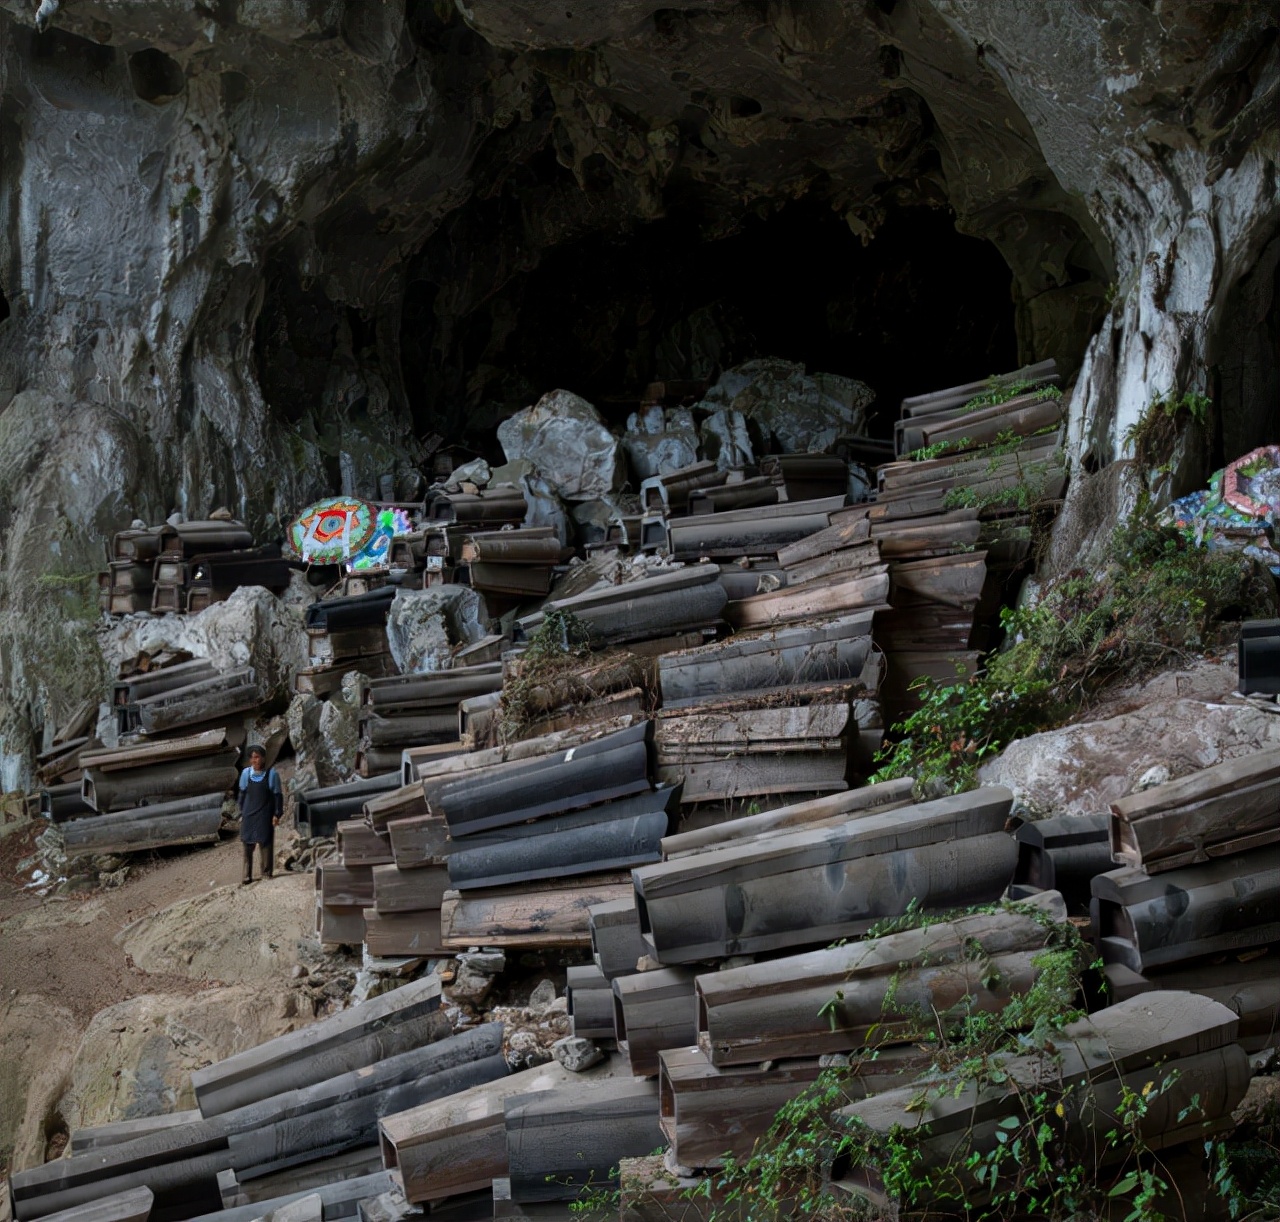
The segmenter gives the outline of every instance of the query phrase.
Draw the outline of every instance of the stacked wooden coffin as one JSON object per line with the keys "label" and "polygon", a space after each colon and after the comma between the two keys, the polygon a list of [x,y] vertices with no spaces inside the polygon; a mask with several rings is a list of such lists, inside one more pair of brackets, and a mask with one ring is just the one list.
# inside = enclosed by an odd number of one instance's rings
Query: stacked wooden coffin
{"label": "stacked wooden coffin", "polygon": [[1118,997],[1158,989],[1192,990],[1225,1002],[1239,1017],[1241,1041],[1249,1048],[1269,1046],[1280,1029],[1280,972],[1277,968],[1280,939],[1280,750],[1269,749],[1234,759],[1126,797],[1111,805],[1110,850],[1120,867],[1092,878],[1094,920],[1107,976]]}
{"label": "stacked wooden coffin", "polygon": [[386,636],[386,617],[398,587],[386,584],[359,594],[326,599],[308,606],[306,620],[310,664],[298,672],[295,685],[299,692],[324,696],[339,690],[345,675],[357,671],[365,676],[379,677],[393,673],[394,669]]}

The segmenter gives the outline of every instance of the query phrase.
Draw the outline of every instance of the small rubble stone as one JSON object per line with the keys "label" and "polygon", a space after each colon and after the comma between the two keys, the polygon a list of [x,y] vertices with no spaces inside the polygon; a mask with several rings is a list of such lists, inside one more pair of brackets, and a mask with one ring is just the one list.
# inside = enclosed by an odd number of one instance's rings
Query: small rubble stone
{"label": "small rubble stone", "polygon": [[544,1013],[548,1011],[557,998],[557,990],[554,981],[546,978],[534,988],[529,999],[528,1008],[535,1013]]}
{"label": "small rubble stone", "polygon": [[302,979],[308,976],[308,969],[300,964],[295,964],[291,970],[291,977],[296,980]]}
{"label": "small rubble stone", "polygon": [[1166,764],[1156,764],[1145,771],[1134,785],[1132,792],[1136,794],[1167,783],[1170,779],[1170,771]]}
{"label": "small rubble stone", "polygon": [[464,964],[482,974],[497,976],[506,969],[506,956],[502,950],[477,950],[462,953],[457,956],[459,964]]}
{"label": "small rubble stone", "polygon": [[447,986],[450,995],[457,1001],[479,1006],[488,996],[495,985],[495,976],[479,969],[466,962],[459,962],[452,984]]}
{"label": "small rubble stone", "polygon": [[822,1069],[847,1067],[850,1063],[850,1059],[847,1054],[837,1053],[831,1053],[827,1054],[822,1054],[819,1058],[819,1067]]}
{"label": "small rubble stone", "polygon": [[635,970],[638,972],[652,971],[661,969],[663,965],[654,957],[649,955],[643,955],[637,961]]}
{"label": "small rubble stone", "polygon": [[604,1054],[593,1042],[582,1037],[568,1036],[556,1041],[552,1046],[553,1057],[570,1072],[582,1072],[601,1062]]}

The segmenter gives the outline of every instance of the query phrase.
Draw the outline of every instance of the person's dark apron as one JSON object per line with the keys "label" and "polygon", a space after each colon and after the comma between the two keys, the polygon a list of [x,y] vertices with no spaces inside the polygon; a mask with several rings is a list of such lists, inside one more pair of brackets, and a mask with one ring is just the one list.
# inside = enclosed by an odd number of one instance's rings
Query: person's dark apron
{"label": "person's dark apron", "polygon": [[251,773],[247,781],[240,830],[240,840],[247,844],[270,844],[273,839],[274,796],[269,785],[270,770],[268,769],[259,780],[254,780]]}

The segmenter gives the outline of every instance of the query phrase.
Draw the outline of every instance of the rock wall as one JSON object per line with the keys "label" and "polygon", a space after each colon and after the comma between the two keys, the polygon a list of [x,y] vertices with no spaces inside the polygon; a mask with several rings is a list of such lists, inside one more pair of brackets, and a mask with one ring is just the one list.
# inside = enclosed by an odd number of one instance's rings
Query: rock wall
{"label": "rock wall", "polygon": [[[1276,94],[1280,71],[1274,6],[1163,0],[691,0],[677,10],[648,1],[232,0],[208,8],[179,0],[64,0],[40,32],[32,0],[0,0],[0,316],[0,748],[9,785],[40,727],[77,694],[50,680],[42,659],[77,649],[91,617],[84,594],[105,537],[131,519],[228,506],[267,535],[301,502],[324,491],[375,492],[384,476],[410,496],[428,433],[465,433],[553,387],[530,387],[512,351],[542,303],[510,292],[554,252],[593,236],[623,244],[657,218],[681,216],[708,240],[743,232],[803,197],[870,241],[913,208],[950,208],[959,231],[992,242],[1011,270],[1019,354],[1082,365],[1070,421],[1077,470],[1056,559],[1064,563],[1108,524],[1091,506],[1124,506],[1124,434],[1153,396],[1204,388],[1234,404],[1219,443],[1239,446],[1274,425],[1258,403],[1274,390],[1262,355],[1274,328]],[[626,373],[638,380],[744,342],[718,305],[703,305],[627,358]],[[618,321],[593,309],[584,321],[607,339]]]}

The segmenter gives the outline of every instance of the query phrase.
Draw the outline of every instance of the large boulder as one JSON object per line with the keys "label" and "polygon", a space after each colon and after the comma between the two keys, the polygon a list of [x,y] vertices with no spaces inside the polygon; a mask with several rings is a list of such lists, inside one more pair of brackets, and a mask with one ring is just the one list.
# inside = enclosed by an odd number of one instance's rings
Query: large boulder
{"label": "large boulder", "polygon": [[308,648],[305,630],[305,609],[296,590],[286,602],[263,587],[247,586],[237,589],[226,601],[214,604],[195,615],[127,616],[103,630],[100,640],[109,674],[117,674],[120,663],[141,653],[167,649],[184,650],[199,658],[208,658],[221,673],[250,665],[268,696],[288,696],[298,670],[308,665]]}
{"label": "large boulder", "polygon": [[314,939],[314,881],[307,875],[288,874],[248,886],[225,886],[174,904],[126,926],[115,939],[139,969],[154,974],[164,973],[223,983],[264,985],[287,978],[292,967],[301,961],[304,944]]}
{"label": "large boulder", "polygon": [[348,779],[355,770],[359,739],[358,715],[360,694],[359,683],[363,676],[352,674],[344,677],[343,690],[327,701],[306,693],[295,694],[285,715],[289,739],[298,762],[292,789],[297,792],[316,786],[332,785]]}
{"label": "large boulder", "polygon": [[496,434],[509,463],[526,458],[561,498],[571,501],[601,499],[622,485],[625,475],[618,442],[594,407],[583,398],[565,390],[555,390],[543,396],[537,403],[513,415],[499,425]]}
{"label": "large boulder", "polygon": [[786,453],[826,451],[842,435],[862,433],[865,422],[865,410],[875,398],[873,390],[864,383],[837,375],[821,373],[807,374],[803,365],[775,358],[764,358],[746,362],[725,372],[699,405],[710,412],[727,409],[741,413],[756,428],[762,442]]}
{"label": "large boulder", "polygon": [[60,1104],[67,1127],[74,1129],[193,1108],[195,1104],[190,1077],[192,1071],[269,1040],[300,1025],[297,991],[244,984],[212,989],[193,996],[148,994],[130,998],[99,1011],[89,1022],[71,1066],[69,1086]]}
{"label": "large boulder", "polygon": [[1104,718],[1074,724],[1016,741],[978,771],[981,784],[1004,784],[1034,813],[1084,814],[1107,811],[1110,803],[1155,781],[1174,779],[1202,768],[1280,744],[1280,717],[1238,700],[1155,694],[1148,702]]}
{"label": "large boulder", "polygon": [[650,405],[629,416],[622,442],[638,482],[645,479],[667,474],[693,464],[697,459],[698,435],[691,410],[684,408],[665,409],[658,405]]}
{"label": "large boulder", "polygon": [[386,629],[390,653],[400,673],[423,673],[449,668],[455,645],[475,643],[484,636],[483,604],[478,594],[468,587],[446,585],[418,591],[398,590],[388,613]]}

